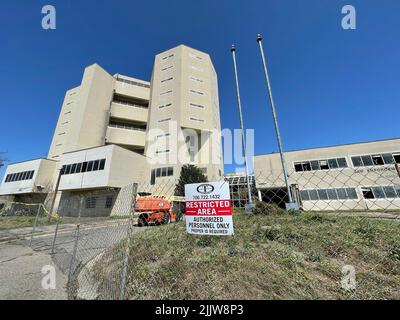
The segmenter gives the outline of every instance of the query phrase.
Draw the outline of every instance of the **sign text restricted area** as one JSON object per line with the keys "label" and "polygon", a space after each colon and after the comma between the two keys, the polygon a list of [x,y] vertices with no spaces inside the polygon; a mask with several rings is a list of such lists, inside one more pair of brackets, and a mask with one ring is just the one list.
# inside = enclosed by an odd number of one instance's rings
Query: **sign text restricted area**
{"label": "sign text restricted area", "polygon": [[185,204],[186,226],[188,234],[207,235],[231,235],[235,232],[233,231],[232,212],[232,208],[229,191],[229,183],[222,181],[220,182],[215,182],[192,184],[185,185]]}

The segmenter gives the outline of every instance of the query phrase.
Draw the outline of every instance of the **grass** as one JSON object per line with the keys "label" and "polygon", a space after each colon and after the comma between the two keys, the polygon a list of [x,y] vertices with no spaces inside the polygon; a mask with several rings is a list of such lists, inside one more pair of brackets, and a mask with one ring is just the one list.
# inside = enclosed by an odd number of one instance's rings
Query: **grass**
{"label": "grass", "polygon": [[[173,225],[150,228],[134,236],[131,245],[127,294],[129,299],[400,299],[400,224],[396,221],[373,220],[350,217],[331,216],[312,213],[304,213],[297,216],[286,214],[244,216],[240,213],[234,216],[235,235],[231,237],[212,237],[187,235],[182,222]],[[96,268],[100,275],[102,266],[115,267],[114,271],[122,269],[123,246],[119,245],[111,254],[105,255]],[[343,278],[342,268],[346,265],[354,266],[356,273],[356,289],[345,291],[340,284]],[[103,273],[103,291],[108,271]]]}
{"label": "grass", "polygon": [[[32,227],[36,218],[35,216],[0,216],[0,230],[16,229],[19,228]],[[57,222],[56,221],[53,217],[49,222],[48,217],[39,217],[37,222],[37,226],[41,226],[54,224]]]}

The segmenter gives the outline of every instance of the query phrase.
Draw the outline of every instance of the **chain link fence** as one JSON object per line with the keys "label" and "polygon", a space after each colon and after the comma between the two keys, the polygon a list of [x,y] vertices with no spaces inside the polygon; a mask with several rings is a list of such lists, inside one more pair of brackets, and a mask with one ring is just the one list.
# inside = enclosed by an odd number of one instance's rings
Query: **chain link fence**
{"label": "chain link fence", "polygon": [[177,195],[178,180],[171,177],[160,177],[152,184],[148,182],[138,182],[119,188],[62,193],[57,210],[57,216],[49,233],[38,232],[40,218],[49,216],[43,206],[16,206],[4,205],[0,210],[0,216],[13,216],[25,212],[35,218],[31,234],[27,238],[34,249],[51,251],[55,263],[68,277],[68,291],[70,299],[254,299],[294,298],[385,299],[400,298],[400,178],[395,166],[378,170],[364,169],[310,170],[306,167],[289,173],[289,189],[300,210],[284,211],[285,205],[288,201],[288,191],[281,173],[256,171],[251,178],[252,200],[255,205],[254,215],[245,214],[243,207],[249,202],[246,177],[240,175],[223,178],[230,186],[234,215],[235,235],[230,237],[193,236],[186,234],[184,219],[184,198],[182,194]]}

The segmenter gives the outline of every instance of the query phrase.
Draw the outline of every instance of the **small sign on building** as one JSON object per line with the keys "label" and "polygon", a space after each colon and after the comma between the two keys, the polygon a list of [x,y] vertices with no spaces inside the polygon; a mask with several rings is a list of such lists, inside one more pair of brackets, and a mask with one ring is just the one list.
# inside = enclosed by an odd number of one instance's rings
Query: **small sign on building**
{"label": "small sign on building", "polygon": [[186,229],[189,234],[204,235],[233,235],[234,231],[232,217],[232,208],[228,183],[224,181],[220,181],[216,182],[212,182],[191,184],[185,184],[185,203]]}

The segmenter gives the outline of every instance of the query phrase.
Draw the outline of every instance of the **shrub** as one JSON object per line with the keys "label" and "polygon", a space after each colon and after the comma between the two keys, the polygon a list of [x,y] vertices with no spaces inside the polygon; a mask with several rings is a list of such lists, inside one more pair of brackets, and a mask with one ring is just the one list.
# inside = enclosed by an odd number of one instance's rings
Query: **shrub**
{"label": "shrub", "polygon": [[254,214],[257,215],[281,215],[286,213],[286,211],[275,204],[271,203],[261,202],[263,201],[257,201],[254,210]]}

